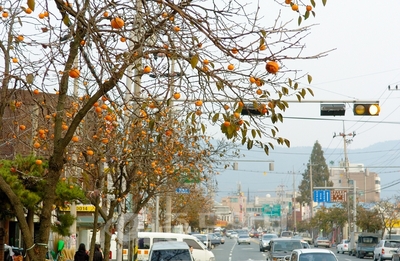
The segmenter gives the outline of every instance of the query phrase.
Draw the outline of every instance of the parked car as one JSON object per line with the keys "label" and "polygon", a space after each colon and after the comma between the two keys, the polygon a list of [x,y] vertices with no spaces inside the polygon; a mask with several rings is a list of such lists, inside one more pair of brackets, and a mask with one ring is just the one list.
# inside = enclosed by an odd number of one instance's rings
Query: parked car
{"label": "parked car", "polygon": [[234,231],[232,230],[227,230],[226,233],[226,237],[229,237],[230,239],[231,233]]}
{"label": "parked car", "polygon": [[221,244],[224,244],[225,242],[225,238],[223,236],[219,236]]}
{"label": "parked car", "polygon": [[337,253],[341,253],[344,254],[344,252],[349,252],[349,242],[351,242],[347,239],[343,239],[336,247]]}
{"label": "parked car", "polygon": [[267,252],[266,253],[266,261],[269,261],[284,260],[286,256],[290,255],[291,252],[295,249],[303,249],[303,244],[302,246],[301,240],[297,239],[285,238],[273,238],[275,239],[271,239],[269,244],[266,248]]}
{"label": "parked car", "polygon": [[314,245],[314,247],[318,247],[322,246],[323,247],[330,248],[331,246],[331,240],[330,242],[329,238],[325,237],[319,237],[315,240]]}
{"label": "parked car", "polygon": [[277,238],[279,237],[275,234],[265,234],[261,236],[259,244],[260,252],[264,252],[269,243],[271,239]]}
{"label": "parked car", "polygon": [[318,249],[312,248],[310,249],[294,249],[291,253],[290,258],[287,260],[296,261],[307,261],[311,260],[328,261],[338,261],[337,257],[336,256],[331,250],[325,249]]}
{"label": "parked car", "polygon": [[392,257],[392,261],[400,261],[400,248],[398,248],[398,249],[394,251]]}
{"label": "parked car", "polygon": [[395,252],[400,246],[400,241],[394,240],[380,240],[380,242],[375,246],[374,251],[374,256],[373,254],[374,261],[377,260],[381,261],[384,260],[391,260],[393,255]]}
{"label": "parked car", "polygon": [[249,235],[245,234],[240,234],[237,239],[237,243],[238,245],[243,244],[249,244],[250,246],[251,242],[250,240],[251,240]]}
{"label": "parked car", "polygon": [[192,236],[194,236],[200,240],[207,248],[211,248],[211,245],[206,234],[192,234]]}
{"label": "parked car", "polygon": [[312,242],[312,236],[307,232],[300,232],[298,235],[302,237],[302,240],[306,241],[310,244],[314,243]]}
{"label": "parked car", "polygon": [[210,233],[206,236],[208,236],[208,240],[210,243],[208,244],[210,244],[212,249],[221,244],[221,240],[220,237],[219,237],[213,233]]}

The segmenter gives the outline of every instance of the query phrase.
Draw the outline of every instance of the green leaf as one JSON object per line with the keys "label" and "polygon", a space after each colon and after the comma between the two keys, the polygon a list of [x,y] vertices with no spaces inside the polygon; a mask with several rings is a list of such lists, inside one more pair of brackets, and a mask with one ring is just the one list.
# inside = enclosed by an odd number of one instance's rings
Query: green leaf
{"label": "green leaf", "polygon": [[276,123],[277,121],[277,116],[278,115],[275,114],[271,115],[271,119],[272,123]]}
{"label": "green leaf", "polygon": [[256,130],[254,129],[252,129],[251,132],[253,138],[257,137],[256,136]]}
{"label": "green leaf", "polygon": [[294,84],[294,90],[297,90],[299,86],[297,82]]}
{"label": "green leaf", "polygon": [[260,41],[259,46],[261,47],[265,42],[264,38],[261,38]]}
{"label": "green leaf", "polygon": [[28,7],[33,11],[35,10],[35,0],[28,0],[27,3]]}
{"label": "green leaf", "polygon": [[307,88],[308,92],[313,96],[314,96],[314,94],[311,88]]}
{"label": "green leaf", "polygon": [[223,82],[221,81],[217,81],[216,84],[218,90],[222,90],[224,87]]}
{"label": "green leaf", "polygon": [[242,129],[242,136],[245,140],[246,139],[247,133],[247,129]]}
{"label": "green leaf", "polygon": [[212,118],[212,122],[214,123],[218,121],[219,117],[219,113],[216,113]]}
{"label": "green leaf", "polygon": [[302,100],[300,95],[298,94],[296,94],[297,99],[300,103],[301,101]]}
{"label": "green leaf", "polygon": [[325,6],[327,2],[327,0],[322,0],[323,5]]}
{"label": "green leaf", "polygon": [[302,21],[302,16],[299,16],[298,19],[298,24],[300,27],[300,25]]}
{"label": "green leaf", "polygon": [[288,83],[291,88],[292,86],[292,81],[289,77],[288,79]]}
{"label": "green leaf", "polygon": [[269,147],[266,145],[264,145],[264,152],[267,154],[265,155],[269,155]]}
{"label": "green leaf", "polygon": [[274,144],[270,143],[268,143],[270,148],[274,149]]}
{"label": "green leaf", "polygon": [[271,129],[272,135],[274,138],[276,135],[276,131],[273,129]]}
{"label": "green leaf", "polygon": [[277,116],[279,121],[282,122],[283,122],[283,117],[281,113],[278,113]]}
{"label": "green leaf", "polygon": [[150,120],[149,125],[149,129],[151,130],[155,129],[154,128],[155,121],[154,120]]}
{"label": "green leaf", "polygon": [[197,65],[199,61],[199,57],[198,54],[196,54],[192,56],[190,63],[193,69],[194,68],[197,66]]}
{"label": "green leaf", "polygon": [[252,149],[253,145],[253,140],[248,140],[247,144],[247,148],[248,150]]}
{"label": "green leaf", "polygon": [[307,75],[308,83],[310,84],[312,81],[312,76],[311,75]]}
{"label": "green leaf", "polygon": [[312,6],[315,8],[316,4],[314,0],[310,0]]}
{"label": "green leaf", "polygon": [[304,16],[305,20],[309,18],[310,12],[311,11],[306,11]]}
{"label": "green leaf", "polygon": [[289,93],[288,88],[284,87],[282,87],[282,91],[284,95],[287,95]]}
{"label": "green leaf", "polygon": [[311,11],[314,17],[316,16],[315,12],[313,11]]}
{"label": "green leaf", "polygon": [[302,88],[301,93],[302,98],[304,98],[306,94],[306,90],[304,88],[303,90]]}
{"label": "green leaf", "polygon": [[69,27],[71,24],[71,22],[69,18],[68,14],[65,14],[63,18],[63,22],[65,25]]}
{"label": "green leaf", "polygon": [[266,31],[264,30],[262,30],[260,31],[263,37],[265,38],[266,36]]}
{"label": "green leaf", "polygon": [[26,82],[29,84],[33,84],[34,80],[34,75],[31,73],[30,73],[26,75]]}
{"label": "green leaf", "polygon": [[289,149],[290,147],[290,141],[286,139],[285,138],[284,142]]}
{"label": "green leaf", "polygon": [[203,135],[206,131],[206,128],[204,124],[202,122],[201,127],[201,128]]}

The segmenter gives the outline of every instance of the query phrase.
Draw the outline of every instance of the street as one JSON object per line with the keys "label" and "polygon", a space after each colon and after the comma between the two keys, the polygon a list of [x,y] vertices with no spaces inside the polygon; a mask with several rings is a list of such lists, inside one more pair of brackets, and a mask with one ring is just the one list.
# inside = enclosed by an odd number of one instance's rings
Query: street
{"label": "street", "polygon": [[[254,238],[251,239],[251,245],[236,245],[236,239],[232,239],[225,237],[225,244],[222,244],[213,249],[212,252],[214,253],[216,261],[265,261],[266,257],[265,252],[260,252],[259,248],[258,239]],[[329,249],[334,253],[337,257],[339,261],[352,261],[361,260],[353,256],[349,256],[348,253],[340,254],[336,253],[336,248],[334,247]],[[372,258],[364,258],[364,260],[369,261],[373,261]]]}

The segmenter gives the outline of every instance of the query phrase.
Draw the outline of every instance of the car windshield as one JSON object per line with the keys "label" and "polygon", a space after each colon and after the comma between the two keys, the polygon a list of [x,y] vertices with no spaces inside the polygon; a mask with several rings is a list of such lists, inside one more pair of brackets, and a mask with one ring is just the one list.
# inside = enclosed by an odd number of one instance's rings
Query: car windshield
{"label": "car windshield", "polygon": [[299,261],[337,261],[334,255],[333,255],[329,253],[304,253],[299,256]]}
{"label": "car windshield", "polygon": [[248,238],[250,236],[243,234],[238,237],[240,238]]}
{"label": "car windshield", "polygon": [[278,242],[274,242],[273,247],[273,251],[291,251],[295,249],[299,249],[303,248],[303,247],[300,241],[276,241]]}
{"label": "car windshield", "polygon": [[177,260],[182,261],[191,261],[191,257],[189,251],[184,249],[171,249],[169,250],[155,250],[151,256],[151,261],[173,261]]}
{"label": "car windshield", "polygon": [[269,240],[273,238],[276,238],[278,236],[270,235],[263,235],[262,239],[265,240]]}

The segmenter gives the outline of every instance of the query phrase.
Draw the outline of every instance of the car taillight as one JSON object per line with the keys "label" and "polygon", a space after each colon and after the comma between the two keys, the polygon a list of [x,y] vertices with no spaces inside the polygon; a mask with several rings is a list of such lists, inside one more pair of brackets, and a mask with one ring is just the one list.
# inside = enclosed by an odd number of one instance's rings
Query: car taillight
{"label": "car taillight", "polygon": [[384,254],[385,254],[385,249],[383,247],[381,253]]}
{"label": "car taillight", "polygon": [[347,247],[347,244],[344,244],[344,247]]}

